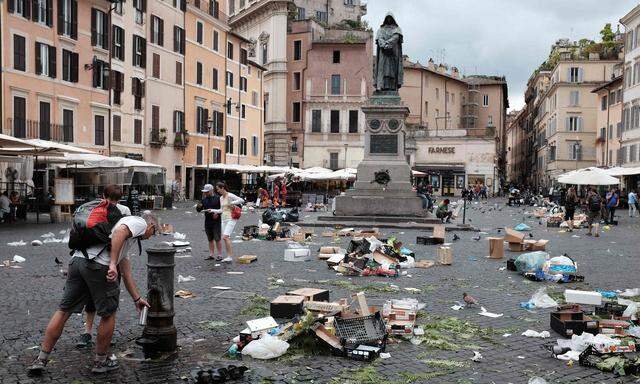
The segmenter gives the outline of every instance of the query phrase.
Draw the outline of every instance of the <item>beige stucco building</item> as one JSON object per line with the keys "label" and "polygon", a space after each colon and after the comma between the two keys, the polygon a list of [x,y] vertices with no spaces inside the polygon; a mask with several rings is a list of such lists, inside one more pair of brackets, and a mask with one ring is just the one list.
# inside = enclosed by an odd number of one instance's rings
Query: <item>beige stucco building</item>
{"label": "beige stucco building", "polygon": [[619,165],[618,161],[622,131],[623,80],[621,75],[616,77],[612,80],[591,91],[597,95],[598,101],[598,109],[596,119],[596,126],[598,129],[598,133],[595,145],[596,157],[596,166],[601,167],[610,167]]}
{"label": "beige stucco building", "polygon": [[298,20],[312,19],[326,26],[333,26],[346,20],[350,22],[354,22],[359,23],[367,11],[367,5],[360,0],[294,0],[295,4],[295,19]]}
{"label": "beige stucco building", "polygon": [[427,174],[427,179],[434,187],[435,193],[445,195],[460,195],[462,189],[468,185],[483,184],[495,192],[506,175],[501,168],[502,159],[506,159],[506,110],[508,106],[507,85],[504,77],[486,76],[471,76],[463,77],[455,67],[449,69],[443,65],[437,65],[430,60],[426,66],[406,60],[403,85],[400,92],[403,102],[410,108],[410,114],[407,120],[408,136],[406,152],[407,158],[412,167]]}
{"label": "beige stucco building", "polygon": [[[640,166],[640,57],[640,6],[636,6],[619,21],[624,25],[626,34],[625,41],[624,69],[623,112],[623,123],[619,156],[618,163],[625,167],[636,167]],[[627,186],[637,188],[639,184],[637,176],[626,178]]]}
{"label": "beige stucco building", "polygon": [[66,0],[57,2],[47,2],[44,7],[32,9],[27,1],[5,1],[0,4],[0,26],[2,30],[2,57],[1,116],[2,133],[23,138],[39,138],[78,145],[105,154],[109,153],[108,139],[109,111],[108,73],[104,65],[108,60],[108,46],[102,35],[106,29],[100,24],[96,25],[96,14],[107,14],[110,2],[104,1],[83,1]]}

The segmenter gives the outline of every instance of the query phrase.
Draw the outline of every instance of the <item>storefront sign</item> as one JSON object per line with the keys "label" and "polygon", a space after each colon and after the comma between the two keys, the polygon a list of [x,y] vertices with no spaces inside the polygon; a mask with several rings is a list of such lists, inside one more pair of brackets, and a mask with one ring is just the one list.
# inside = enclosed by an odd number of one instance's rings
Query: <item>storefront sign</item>
{"label": "storefront sign", "polygon": [[428,153],[433,154],[455,154],[455,147],[429,147],[428,149]]}
{"label": "storefront sign", "polygon": [[370,135],[370,154],[397,154],[398,140],[398,136],[395,134],[386,134],[382,135]]}

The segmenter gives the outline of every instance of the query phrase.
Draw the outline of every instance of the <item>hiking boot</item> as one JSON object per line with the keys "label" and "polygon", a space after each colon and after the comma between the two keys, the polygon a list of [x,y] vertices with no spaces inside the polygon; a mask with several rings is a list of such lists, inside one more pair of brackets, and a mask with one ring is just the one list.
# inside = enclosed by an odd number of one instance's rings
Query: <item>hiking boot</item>
{"label": "hiking boot", "polygon": [[29,375],[37,376],[42,375],[48,362],[48,360],[44,360],[39,358],[36,358],[33,362],[27,369],[28,376]]}
{"label": "hiking boot", "polygon": [[119,367],[117,360],[108,358],[104,361],[95,361],[92,369],[90,370],[94,374],[102,374],[107,373],[114,370],[117,370]]}
{"label": "hiking boot", "polygon": [[76,344],[76,348],[87,348],[92,346],[92,338],[91,334],[87,333],[84,333],[80,335]]}

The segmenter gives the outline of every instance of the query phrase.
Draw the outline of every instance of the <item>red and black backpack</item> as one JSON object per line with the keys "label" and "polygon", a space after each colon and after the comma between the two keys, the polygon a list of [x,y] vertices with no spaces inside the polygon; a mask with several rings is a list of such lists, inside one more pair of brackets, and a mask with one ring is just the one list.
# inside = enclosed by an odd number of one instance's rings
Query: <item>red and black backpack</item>
{"label": "red and black backpack", "polygon": [[105,245],[105,249],[109,247],[110,243],[110,236],[113,228],[123,215],[116,205],[110,203],[106,200],[100,200],[98,199],[84,204],[77,208],[73,216],[73,220],[69,238],[69,247],[72,251],[81,251],[84,256],[88,258],[87,249],[93,246],[100,245]]}

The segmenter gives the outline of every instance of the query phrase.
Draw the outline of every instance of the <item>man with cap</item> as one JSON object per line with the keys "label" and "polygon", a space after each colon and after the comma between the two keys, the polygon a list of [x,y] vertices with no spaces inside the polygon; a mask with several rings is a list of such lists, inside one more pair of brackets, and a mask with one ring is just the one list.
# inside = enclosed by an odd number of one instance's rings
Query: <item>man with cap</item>
{"label": "man with cap", "polygon": [[221,223],[221,219],[219,214],[213,212],[214,210],[218,210],[221,208],[219,196],[214,192],[214,188],[212,184],[207,184],[202,188],[203,197],[201,202],[196,208],[198,212],[204,212],[205,220],[205,231],[209,244],[209,256],[204,259],[207,260],[213,260],[217,250],[217,256],[215,256],[215,260],[222,261]]}

